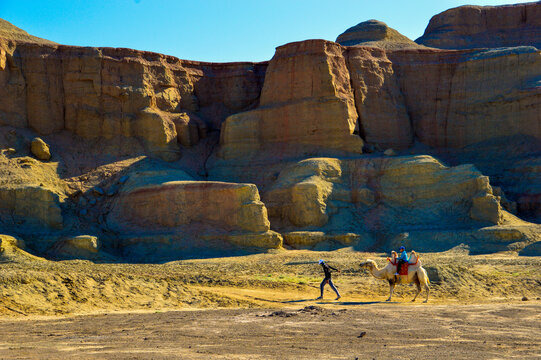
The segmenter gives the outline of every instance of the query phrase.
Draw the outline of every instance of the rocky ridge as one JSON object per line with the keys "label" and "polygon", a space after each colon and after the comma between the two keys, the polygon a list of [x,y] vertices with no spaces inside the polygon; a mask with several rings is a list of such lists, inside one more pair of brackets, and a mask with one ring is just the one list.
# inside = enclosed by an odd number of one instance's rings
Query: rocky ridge
{"label": "rocky ridge", "polygon": [[[383,250],[402,242],[421,250],[439,251],[463,244],[478,252],[531,249],[541,238],[541,227],[517,217],[540,223],[541,199],[539,195],[541,120],[540,51],[530,45],[504,49],[452,50],[382,46],[398,38],[384,36],[373,43],[350,47],[323,40],[309,40],[279,46],[270,62],[215,64],[181,60],[170,56],[127,49],[90,48],[1,40],[0,65],[0,222],[1,232],[22,239],[30,251],[55,258],[78,256],[103,261],[162,261],[195,256],[212,256],[285,247],[323,249],[351,246],[360,250]],[[50,161],[32,159],[31,142],[38,136],[49,151]]]}

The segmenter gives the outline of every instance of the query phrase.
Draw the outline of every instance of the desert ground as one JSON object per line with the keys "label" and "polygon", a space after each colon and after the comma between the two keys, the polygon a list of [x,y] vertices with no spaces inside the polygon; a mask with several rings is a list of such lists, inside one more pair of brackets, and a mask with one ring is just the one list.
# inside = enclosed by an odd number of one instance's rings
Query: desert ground
{"label": "desert ground", "polygon": [[[386,253],[361,253],[348,249],[326,252],[284,250],[243,256],[176,261],[163,264],[99,264],[86,261],[40,261],[33,259],[14,260],[0,264],[1,359],[65,358],[128,359],[144,358],[227,359],[309,359],[318,358],[353,359],[425,359],[436,358],[519,359],[538,358],[541,350],[541,276],[538,272],[541,262],[538,257],[522,257],[510,252],[487,255],[469,255],[467,249],[457,248],[447,252],[421,254],[421,259],[431,278],[429,303],[423,304],[424,290],[416,302],[412,303],[415,287],[411,285],[398,285],[392,302],[384,302],[388,295],[388,284],[374,278],[358,265],[366,258],[374,259],[381,268],[386,262]],[[343,296],[339,301],[327,286],[324,300],[316,300],[322,275],[317,261],[320,257],[343,271],[332,278]]]}

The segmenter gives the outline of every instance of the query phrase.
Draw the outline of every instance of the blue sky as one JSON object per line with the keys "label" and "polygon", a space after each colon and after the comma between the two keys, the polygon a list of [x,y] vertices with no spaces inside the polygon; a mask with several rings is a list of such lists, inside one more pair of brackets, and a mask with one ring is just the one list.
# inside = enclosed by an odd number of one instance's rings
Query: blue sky
{"label": "blue sky", "polygon": [[469,2],[448,0],[347,0],[343,1],[297,0],[195,0],[189,1],[171,0],[0,0],[0,17],[34,35],[66,45],[124,47],[157,52],[186,59],[217,62],[269,60],[273,56],[275,47],[294,41],[317,38],[333,40],[346,29],[360,22],[371,19],[383,21],[411,39],[421,36],[431,16],[450,8],[466,4],[483,5],[498,5],[528,1],[473,0]]}

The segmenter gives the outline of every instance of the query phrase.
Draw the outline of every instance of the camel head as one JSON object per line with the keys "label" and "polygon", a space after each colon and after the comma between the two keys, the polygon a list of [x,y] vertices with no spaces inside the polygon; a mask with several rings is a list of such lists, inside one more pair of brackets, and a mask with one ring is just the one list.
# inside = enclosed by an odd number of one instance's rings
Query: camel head
{"label": "camel head", "polygon": [[360,267],[363,268],[369,268],[376,267],[376,263],[372,260],[368,259],[365,261],[360,263]]}

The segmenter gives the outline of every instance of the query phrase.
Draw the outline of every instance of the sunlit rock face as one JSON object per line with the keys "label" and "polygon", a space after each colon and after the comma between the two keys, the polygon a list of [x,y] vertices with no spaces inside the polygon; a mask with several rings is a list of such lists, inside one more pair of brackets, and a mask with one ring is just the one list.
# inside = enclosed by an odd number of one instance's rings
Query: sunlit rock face
{"label": "sunlit rock face", "polygon": [[422,37],[416,40],[417,43],[431,47],[446,49],[465,49],[511,47],[522,46],[533,46],[541,50],[541,3],[537,2],[500,6],[463,6],[447,10],[432,17]]}

